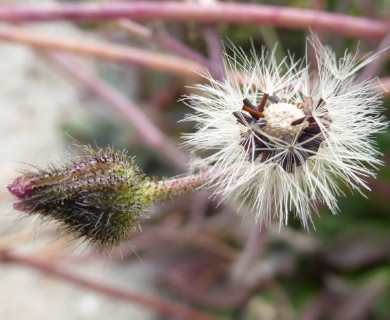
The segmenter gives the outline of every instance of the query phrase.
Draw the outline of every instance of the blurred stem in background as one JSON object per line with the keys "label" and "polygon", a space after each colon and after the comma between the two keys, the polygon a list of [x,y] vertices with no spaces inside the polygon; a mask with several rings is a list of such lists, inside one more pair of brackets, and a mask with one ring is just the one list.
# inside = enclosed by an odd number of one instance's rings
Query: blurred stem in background
{"label": "blurred stem in background", "polygon": [[[157,256],[156,261],[164,260],[155,251],[163,252],[169,261],[161,274],[162,281],[175,290],[176,295],[192,305],[187,307],[167,300],[155,299],[80,277],[60,265],[9,248],[15,245],[8,242],[2,247],[0,258],[3,262],[23,264],[111,296],[138,303],[169,316],[191,319],[220,319],[211,313],[238,319],[254,313],[254,319],[270,315],[280,319],[288,319],[300,313],[305,320],[326,318],[349,319],[386,318],[389,283],[388,256],[388,217],[386,213],[388,182],[381,177],[373,186],[375,193],[370,203],[359,197],[341,202],[342,216],[334,218],[322,215],[317,232],[309,235],[294,230],[294,224],[280,232],[273,229],[259,234],[259,229],[241,222],[234,214],[234,205],[214,207],[205,196],[203,205],[191,203],[191,200],[178,201],[173,209],[168,205],[159,212],[157,225],[148,226],[132,240],[143,253]],[[0,26],[0,40],[28,45],[43,52],[87,88],[106,101],[132,125],[145,145],[155,150],[182,172],[187,168],[188,156],[146,115],[143,104],[134,101],[100,78],[94,70],[85,66],[80,59],[69,55],[86,56],[118,63],[136,65],[143,69],[166,73],[185,81],[202,81],[207,67],[215,78],[221,78],[221,48],[219,24],[224,24],[245,27],[249,25],[259,26],[264,43],[273,44],[279,37],[279,28],[327,33],[368,40],[380,50],[389,45],[389,19],[374,16],[374,6],[371,1],[364,1],[362,12],[371,12],[369,18],[283,6],[217,2],[210,5],[180,2],[142,2],[134,1],[126,3],[70,3],[47,5],[0,6],[0,22],[18,23],[18,27],[7,25]],[[169,53],[116,44],[109,41],[86,41],[46,35],[22,24],[56,21],[73,22],[105,22],[113,20],[122,28],[147,44],[151,42]],[[166,33],[135,23],[156,21],[186,25],[190,23],[203,24],[198,30],[207,49],[202,52]],[[366,68],[361,77],[374,76],[386,67],[386,55]],[[134,249],[127,246],[111,253],[113,258],[134,256]],[[387,96],[390,91],[390,77],[382,76],[380,89]],[[188,217],[191,208],[196,208],[199,219],[196,226]],[[389,134],[381,136],[388,157]],[[199,305],[210,309],[210,314],[195,310]],[[338,8],[348,8],[348,1],[338,1]],[[327,7],[328,1],[324,1],[318,6]],[[280,46],[280,55],[285,50]]]}

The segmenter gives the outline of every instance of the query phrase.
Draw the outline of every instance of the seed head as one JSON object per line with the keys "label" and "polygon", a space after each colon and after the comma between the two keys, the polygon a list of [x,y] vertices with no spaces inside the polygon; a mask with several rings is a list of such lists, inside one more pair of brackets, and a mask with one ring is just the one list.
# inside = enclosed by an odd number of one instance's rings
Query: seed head
{"label": "seed head", "polygon": [[289,213],[294,212],[306,228],[311,220],[311,212],[316,210],[316,202],[324,202],[333,213],[337,212],[336,196],[342,194],[336,180],[341,180],[351,189],[367,188],[365,178],[374,175],[373,170],[382,162],[377,159],[379,153],[375,146],[373,135],[385,129],[388,124],[380,114],[382,110],[376,79],[369,79],[361,82],[357,82],[357,71],[372,61],[376,56],[367,57],[362,61],[358,61],[358,54],[353,55],[347,52],[339,61],[330,48],[322,46],[314,36],[309,42],[314,48],[318,63],[318,72],[310,72],[307,60],[295,61],[289,57],[278,63],[274,56],[274,50],[269,53],[263,48],[259,56],[254,49],[250,58],[242,50],[233,46],[231,55],[226,54],[225,62],[227,78],[221,82],[208,77],[209,84],[197,85],[200,94],[193,94],[185,98],[186,103],[194,110],[193,114],[187,115],[186,120],[195,122],[197,131],[184,136],[186,145],[193,151],[208,151],[200,165],[211,166],[213,175],[209,183],[223,199],[237,198],[249,202],[256,216],[256,221],[269,224],[274,216],[278,217],[281,223],[287,224]]}

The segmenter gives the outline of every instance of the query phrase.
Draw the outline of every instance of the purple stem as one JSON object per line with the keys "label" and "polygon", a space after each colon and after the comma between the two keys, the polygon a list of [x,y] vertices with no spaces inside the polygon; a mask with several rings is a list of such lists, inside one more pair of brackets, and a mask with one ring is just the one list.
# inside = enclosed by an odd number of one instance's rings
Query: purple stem
{"label": "purple stem", "polygon": [[10,263],[15,263],[33,268],[47,275],[50,275],[67,281],[110,297],[123,300],[132,303],[137,303],[151,309],[159,312],[170,317],[191,320],[221,320],[221,318],[191,308],[191,307],[169,300],[123,289],[104,282],[99,281],[89,278],[84,275],[79,275],[71,271],[65,269],[58,264],[53,264],[42,259],[38,259],[32,256],[24,255],[16,253],[12,250],[0,251],[0,260]]}
{"label": "purple stem", "polygon": [[208,62],[208,59],[203,56],[199,53],[179,42],[175,39],[168,35],[161,32],[159,32],[152,38],[159,42],[158,43],[166,49],[167,49],[185,58],[190,59],[199,63],[205,66],[207,66]]}
{"label": "purple stem", "polygon": [[68,72],[85,86],[94,92],[104,100],[114,107],[136,128],[138,133],[149,147],[153,148],[164,156],[181,169],[186,169],[188,161],[187,156],[174,145],[146,116],[139,107],[134,104],[125,96],[118,91],[108,85],[81,63],[80,60],[65,54],[54,52],[49,52],[48,56],[62,66]]}
{"label": "purple stem", "polygon": [[390,29],[387,35],[381,42],[378,47],[376,51],[377,55],[379,52],[379,56],[373,61],[365,67],[359,78],[360,82],[365,80],[376,76],[381,72],[389,54],[388,54],[390,47]]}
{"label": "purple stem", "polygon": [[221,39],[219,36],[218,31],[216,27],[211,25],[205,26],[205,39],[207,44],[209,55],[210,60],[208,63],[208,68],[210,72],[214,79],[218,80],[222,80],[225,76],[224,66],[223,61],[223,49]]}
{"label": "purple stem", "polygon": [[93,56],[97,58],[110,60],[119,63],[132,63],[141,67],[165,72],[181,76],[201,78],[200,74],[204,73],[205,67],[191,60],[172,55],[153,52],[148,50],[135,48],[123,45],[114,44],[109,42],[77,40],[63,37],[58,35],[46,35],[33,31],[26,27],[23,28],[3,25],[5,26],[0,26],[0,40],[25,44],[40,49],[46,49],[70,52],[82,55]]}
{"label": "purple stem", "polygon": [[385,77],[387,78],[380,78],[379,81],[378,91],[384,96],[390,96],[390,77]]}
{"label": "purple stem", "polygon": [[155,42],[160,46],[183,57],[194,61],[199,63],[204,66],[207,66],[208,62],[208,59],[199,53],[175,39],[168,34],[161,31],[157,31],[155,32],[146,27],[136,23],[127,19],[122,19],[119,21],[119,25],[126,30],[142,39],[152,41],[150,42]]}
{"label": "purple stem", "polygon": [[212,5],[202,5],[198,3],[186,3],[174,1],[163,1],[159,2],[151,1],[131,1],[133,2],[93,3],[75,3],[36,5],[0,6],[0,21],[15,22],[29,22],[62,20],[83,21],[127,18],[139,21],[161,20],[165,21],[242,24],[265,25],[293,29],[305,29],[309,28],[316,31],[324,31],[358,38],[375,39],[382,39],[389,30],[390,21],[381,21],[313,10],[286,7],[240,3],[216,3]]}
{"label": "purple stem", "polygon": [[268,233],[266,229],[262,226],[257,225],[253,225],[249,231],[245,247],[236,261],[233,267],[233,278],[238,282],[242,282],[250,267],[253,263],[255,259],[261,255],[264,247],[264,242],[267,241]]}

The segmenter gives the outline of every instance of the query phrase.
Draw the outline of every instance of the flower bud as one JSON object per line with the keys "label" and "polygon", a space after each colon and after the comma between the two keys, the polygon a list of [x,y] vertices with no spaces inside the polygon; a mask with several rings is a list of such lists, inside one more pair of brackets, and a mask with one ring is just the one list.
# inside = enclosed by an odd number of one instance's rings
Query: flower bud
{"label": "flower bud", "polygon": [[15,209],[32,214],[40,214],[44,219],[57,221],[64,226],[66,231],[71,233],[78,237],[83,237],[89,242],[104,246],[117,245],[120,240],[127,239],[139,224],[141,217],[146,215],[149,205],[161,197],[158,186],[142,173],[132,158],[128,158],[125,153],[117,152],[109,148],[95,151],[88,147],[82,147],[83,155],[70,163],[60,168],[52,166],[48,169],[29,172],[15,179],[13,183],[8,186],[9,191],[20,200],[13,205]]}

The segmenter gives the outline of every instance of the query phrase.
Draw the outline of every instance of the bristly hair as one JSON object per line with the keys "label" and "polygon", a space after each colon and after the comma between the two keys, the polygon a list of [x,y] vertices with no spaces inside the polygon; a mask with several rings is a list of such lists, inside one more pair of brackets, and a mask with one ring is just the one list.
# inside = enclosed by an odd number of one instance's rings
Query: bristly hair
{"label": "bristly hair", "polygon": [[15,209],[23,211],[29,214],[38,214],[44,219],[56,221],[63,225],[66,232],[70,232],[77,237],[82,237],[89,242],[104,246],[118,245],[119,241],[128,238],[138,225],[141,218],[147,214],[149,205],[153,200],[152,192],[153,186],[150,179],[143,174],[135,163],[133,158],[129,158],[125,152],[118,152],[110,148],[95,150],[89,147],[80,147],[82,155],[61,167],[52,165],[47,169],[38,169],[34,172],[26,172],[7,187],[9,191],[20,200],[14,204]]}
{"label": "bristly hair", "polygon": [[70,233],[77,238],[82,238],[92,244],[96,244],[106,248],[118,245],[120,241],[128,239],[138,226],[142,217],[147,216],[151,204],[185,195],[198,189],[204,182],[205,177],[201,174],[197,175],[187,175],[159,181],[155,178],[150,178],[143,174],[136,164],[133,158],[127,156],[126,152],[115,151],[111,148],[94,150],[89,146],[77,146],[82,154],[62,166],[51,165],[46,169],[37,169],[33,171],[27,171],[8,186],[10,193],[17,197],[18,201],[14,203],[14,208],[32,215],[37,215],[45,220],[59,222],[64,228],[65,232]]}
{"label": "bristly hair", "polygon": [[294,212],[306,228],[311,221],[311,212],[316,211],[316,202],[323,202],[335,214],[338,210],[336,196],[342,193],[337,181],[342,180],[349,188],[359,190],[367,187],[365,179],[374,175],[374,169],[383,163],[377,158],[380,154],[375,145],[374,134],[387,128],[388,124],[381,114],[382,107],[376,79],[357,80],[358,71],[377,57],[367,55],[363,61],[358,61],[358,54],[345,53],[339,61],[331,48],[322,45],[314,35],[308,41],[314,48],[318,63],[318,72],[310,72],[307,58],[297,62],[290,56],[279,62],[275,58],[274,51],[269,52],[262,47],[259,55],[254,49],[249,57],[242,49],[231,46],[231,54],[225,53],[226,80],[218,81],[209,76],[209,83],[196,86],[197,92],[184,98],[185,102],[193,109],[193,113],[186,116],[186,121],[195,122],[196,132],[184,135],[185,145],[192,151],[208,151],[207,155],[199,164],[211,167],[213,175],[207,185],[216,188],[216,193],[223,199],[237,198],[241,201],[247,201],[255,214],[255,220],[260,223],[270,224],[273,217],[277,217],[281,224],[288,224],[289,212]]}

